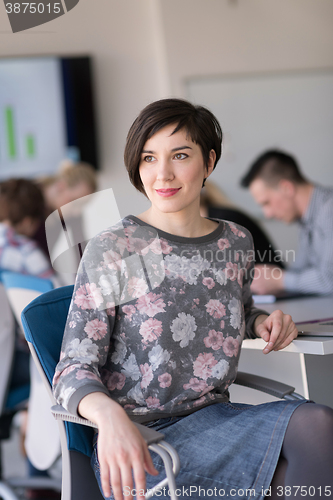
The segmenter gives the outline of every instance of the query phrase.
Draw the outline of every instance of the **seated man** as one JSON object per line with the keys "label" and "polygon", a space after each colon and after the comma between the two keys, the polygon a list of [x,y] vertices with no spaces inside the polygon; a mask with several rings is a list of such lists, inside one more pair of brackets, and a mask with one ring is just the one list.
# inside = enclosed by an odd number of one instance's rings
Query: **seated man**
{"label": "seated man", "polygon": [[248,172],[241,180],[241,186],[249,188],[252,195],[257,203],[261,206],[266,217],[281,220],[288,224],[297,220],[300,226],[299,245],[295,260],[287,270],[280,270],[270,266],[256,265],[256,275],[252,285],[252,292],[259,294],[273,294],[282,290],[293,291],[303,293],[328,294],[333,293],[333,188],[320,186],[307,180],[300,171],[294,158],[282,152],[273,150],[266,152],[256,159]]}

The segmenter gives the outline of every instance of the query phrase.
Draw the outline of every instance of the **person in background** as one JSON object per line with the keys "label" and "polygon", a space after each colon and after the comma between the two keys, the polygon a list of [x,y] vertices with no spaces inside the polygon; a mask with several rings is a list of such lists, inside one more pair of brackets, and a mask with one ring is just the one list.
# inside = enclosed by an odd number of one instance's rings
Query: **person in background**
{"label": "person in background", "polygon": [[283,260],[280,251],[276,250],[266,234],[263,230],[251,217],[241,210],[211,181],[206,181],[201,193],[200,200],[200,210],[201,216],[227,220],[234,222],[244,227],[249,230],[252,236],[254,244],[254,259],[257,264],[273,264],[281,268],[284,268]]}
{"label": "person in background", "polygon": [[261,207],[266,217],[280,220],[288,224],[296,221],[300,227],[299,244],[294,262],[285,270],[279,272],[272,266],[257,265],[255,278],[252,285],[252,292],[260,294],[276,293],[282,290],[293,291],[308,294],[328,294],[333,293],[333,187],[321,186],[309,181],[301,172],[295,159],[290,155],[284,152],[270,149],[257,158],[241,181],[241,185],[249,189],[254,199]]}
{"label": "person in background", "polygon": [[[52,280],[57,286],[57,279],[49,261],[32,237],[44,216],[45,205],[43,195],[39,187],[32,181],[25,179],[10,179],[0,184],[0,270],[5,271],[11,271]],[[9,390],[25,385],[30,384],[30,353],[26,342],[18,325],[16,325],[16,331],[15,348],[11,380]],[[38,490],[28,489],[27,494],[29,499],[40,498],[48,499],[58,498],[58,494],[51,490]],[[27,458],[29,476],[46,476],[48,471],[41,471],[35,468]],[[21,440],[23,450],[27,415],[24,410],[21,421]]]}
{"label": "person in background", "polygon": [[32,238],[41,222],[43,218],[45,208],[43,195],[41,191],[32,181],[24,179],[11,179],[0,183],[0,269],[36,276],[43,278],[53,278],[54,272],[48,260],[37,244]]}
{"label": "person in background", "polygon": [[[97,190],[97,181],[95,169],[90,165],[86,163],[73,163],[69,161],[63,161],[60,166],[58,172],[55,176],[39,179],[37,182],[43,193],[46,205],[44,218],[33,236],[33,238],[43,250],[49,259],[49,253],[45,230],[45,220],[52,212],[73,201],[93,193]],[[84,231],[82,225],[82,220],[80,216],[76,216],[74,226],[77,232],[83,235]],[[57,239],[58,234],[53,234],[53,240]]]}

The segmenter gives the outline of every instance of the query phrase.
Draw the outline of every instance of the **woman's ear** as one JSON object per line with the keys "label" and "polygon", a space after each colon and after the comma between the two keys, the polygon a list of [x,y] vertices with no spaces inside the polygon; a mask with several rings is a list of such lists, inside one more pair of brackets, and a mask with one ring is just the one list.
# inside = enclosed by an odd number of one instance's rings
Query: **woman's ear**
{"label": "woman's ear", "polygon": [[207,174],[205,177],[205,178],[209,177],[212,172],[214,169],[216,158],[216,154],[215,150],[211,149],[209,154],[209,158],[206,166],[206,170]]}

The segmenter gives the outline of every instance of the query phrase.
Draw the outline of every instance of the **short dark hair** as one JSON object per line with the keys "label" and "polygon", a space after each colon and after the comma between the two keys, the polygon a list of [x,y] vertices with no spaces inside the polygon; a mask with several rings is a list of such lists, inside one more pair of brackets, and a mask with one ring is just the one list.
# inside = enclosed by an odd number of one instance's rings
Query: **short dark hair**
{"label": "short dark hair", "polygon": [[11,179],[0,183],[0,221],[9,220],[12,225],[15,225],[19,223],[27,216],[40,221],[43,217],[45,208],[43,195],[39,187],[31,181],[26,179]]}
{"label": "short dark hair", "polygon": [[141,192],[145,194],[144,188],[139,173],[139,167],[141,159],[141,155],[145,142],[161,129],[169,125],[175,124],[175,128],[173,134],[184,128],[192,141],[200,146],[205,164],[208,165],[210,151],[213,149],[216,155],[215,167],[221,155],[223,134],[219,123],[215,116],[205,107],[194,105],[184,99],[169,98],[156,101],[145,107],[133,123],[128,133],[126,143],[124,154],[124,160],[129,176],[131,183]]}
{"label": "short dark hair", "polygon": [[266,182],[268,185],[275,186],[282,180],[286,179],[296,184],[304,184],[308,182],[302,174],[296,161],[293,156],[278,150],[268,150],[257,158],[251,166],[249,170],[240,182],[241,186],[248,188],[253,181],[259,178]]}

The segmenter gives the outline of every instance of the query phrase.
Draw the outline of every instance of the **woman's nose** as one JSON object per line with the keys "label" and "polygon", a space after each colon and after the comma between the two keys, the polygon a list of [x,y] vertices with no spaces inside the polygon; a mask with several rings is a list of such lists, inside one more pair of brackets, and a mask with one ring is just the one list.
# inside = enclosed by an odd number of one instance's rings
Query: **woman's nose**
{"label": "woman's nose", "polygon": [[174,178],[174,174],[172,166],[170,162],[166,159],[161,159],[158,164],[157,179],[165,181],[165,180],[169,180]]}

